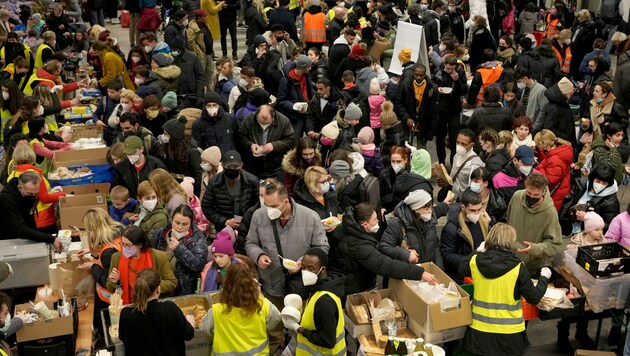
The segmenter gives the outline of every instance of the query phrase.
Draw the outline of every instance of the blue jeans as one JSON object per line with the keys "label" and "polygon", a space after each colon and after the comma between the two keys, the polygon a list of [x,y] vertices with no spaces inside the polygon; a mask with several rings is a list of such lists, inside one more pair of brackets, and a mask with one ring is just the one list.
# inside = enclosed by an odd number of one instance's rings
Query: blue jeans
{"label": "blue jeans", "polygon": [[103,9],[98,9],[96,10],[90,10],[90,12],[91,24],[94,25],[98,24],[99,25],[105,27],[105,21],[104,16]]}

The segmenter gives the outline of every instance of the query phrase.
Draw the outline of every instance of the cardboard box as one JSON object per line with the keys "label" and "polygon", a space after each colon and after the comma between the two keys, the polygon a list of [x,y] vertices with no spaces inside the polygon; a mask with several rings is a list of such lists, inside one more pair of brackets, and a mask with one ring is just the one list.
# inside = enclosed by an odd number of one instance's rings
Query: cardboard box
{"label": "cardboard box", "polygon": [[82,195],[61,197],[59,200],[60,224],[62,229],[67,229],[71,226],[75,226],[83,230],[85,227],[82,220],[84,215],[89,209],[99,207],[107,211],[107,197],[106,193],[99,193],[97,194],[88,194]]}
{"label": "cardboard box", "polygon": [[[366,304],[366,300],[370,293],[378,293],[381,299],[388,298],[395,300],[402,307],[401,303],[397,300],[390,289],[385,289],[369,292],[359,293],[347,296],[344,315],[346,328],[353,338],[357,338],[361,335],[373,335],[374,333],[373,328],[371,323],[358,323],[357,319],[352,310],[351,306],[355,305]],[[403,329],[407,328],[407,321],[405,316],[397,319],[398,328]]]}
{"label": "cardboard box", "polygon": [[[428,342],[438,344],[463,338],[466,328],[472,321],[472,314],[469,294],[459,286],[456,287],[461,296],[457,307],[451,308],[444,310],[440,303],[429,304],[423,300],[409,284],[403,280],[397,280],[391,279],[389,285],[390,288],[408,316],[408,326],[415,334],[420,335]],[[452,279],[449,277],[433,263],[423,263],[422,266],[426,271],[434,275],[440,283],[448,286]]]}
{"label": "cardboard box", "polygon": [[71,127],[72,131],[72,135],[71,142],[75,142],[82,138],[101,138],[102,140],[103,134],[103,127],[98,125],[72,125]]}
{"label": "cardboard box", "polygon": [[101,148],[78,150],[60,151],[55,153],[52,163],[52,168],[55,169],[59,167],[67,167],[75,165],[90,164],[107,164],[106,157],[109,148],[105,147]]}
{"label": "cardboard box", "polygon": [[617,355],[613,352],[604,351],[584,350],[578,349],[577,351],[576,349],[574,356],[614,356]]}
{"label": "cardboard box", "polygon": [[92,183],[94,184],[76,185],[66,186],[62,186],[63,191],[67,194],[71,194],[77,196],[77,195],[98,194],[104,194],[109,195],[110,185],[109,183]]}
{"label": "cardboard box", "polygon": [[[50,319],[39,321],[23,325],[25,326],[16,332],[17,343],[48,338],[65,335],[69,335],[73,334],[73,315],[74,311],[73,310],[69,316]],[[15,312],[23,311],[32,312],[31,304],[21,304],[15,306]],[[49,309],[53,311],[53,302],[47,301],[46,304]]]}

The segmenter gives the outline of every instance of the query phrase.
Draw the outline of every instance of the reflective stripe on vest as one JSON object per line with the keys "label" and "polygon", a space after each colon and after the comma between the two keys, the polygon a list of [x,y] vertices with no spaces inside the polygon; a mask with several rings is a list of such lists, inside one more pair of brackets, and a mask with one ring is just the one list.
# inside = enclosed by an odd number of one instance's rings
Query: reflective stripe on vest
{"label": "reflective stripe on vest", "polygon": [[53,50],[47,44],[43,43],[37,48],[34,66],[35,70],[40,69],[44,66],[45,63],[43,63],[42,54],[43,50],[47,48]]}
{"label": "reflective stripe on vest", "polygon": [[304,16],[304,42],[322,43],[326,41],[326,32],[324,24],[325,15],[322,13],[313,14],[307,13]]}
{"label": "reflective stripe on vest", "polygon": [[52,133],[56,132],[59,128],[58,124],[56,120],[56,115],[52,114],[44,117],[46,123],[50,132]]}
{"label": "reflective stripe on vest", "polygon": [[[37,163],[37,162],[33,164],[34,166],[39,168],[42,169],[42,176],[45,177],[47,176],[51,165],[52,160],[46,157],[44,157],[44,159],[41,163]],[[29,141],[29,145],[34,149],[33,147],[34,143],[38,143],[45,146],[43,142],[36,138],[33,139]]]}
{"label": "reflective stripe on vest", "polygon": [[[122,237],[118,237],[113,240],[113,245],[110,244],[102,246],[99,251],[99,255],[96,264],[103,268],[102,261],[102,253],[108,249],[113,248],[117,251],[122,251]],[[112,294],[108,289],[102,286],[96,281],[96,291],[99,298],[105,303],[110,304],[110,298]]]}
{"label": "reflective stripe on vest", "polygon": [[550,40],[554,39],[555,38],[559,35],[560,30],[558,24],[559,26],[559,19],[557,19],[551,20],[551,14],[548,14],[547,19],[547,24],[545,32],[545,37]]}
{"label": "reflective stripe on vest", "polygon": [[258,299],[262,306],[261,311],[252,315],[243,315],[241,308],[232,307],[229,313],[225,313],[226,308],[225,304],[219,303],[213,304],[211,312],[213,313],[215,327],[214,340],[212,347],[212,355],[229,356],[265,356],[270,354],[268,344],[266,321],[270,309],[269,305],[269,301],[262,297]]}
{"label": "reflective stripe on vest", "polygon": [[41,82],[45,81],[51,83],[53,86],[57,84],[52,80],[37,77],[37,73],[36,72],[31,75],[23,91],[25,95],[32,95],[33,93],[33,89],[35,88],[31,87],[35,84],[39,85],[40,84],[34,82]]}
{"label": "reflective stripe on vest", "polygon": [[331,349],[318,346],[313,344],[305,337],[301,334],[297,334],[297,345],[296,356],[316,355],[322,355],[339,356],[346,355],[347,349],[346,351],[345,334],[343,312],[341,305],[341,301],[339,297],[332,293],[327,291],[318,291],[309,299],[303,313],[301,324],[305,329],[312,330],[316,330],[314,314],[316,302],[321,297],[326,295],[333,299],[337,307],[339,315],[335,331],[336,339],[335,346]]}
{"label": "reflective stripe on vest", "polygon": [[483,93],[485,88],[499,80],[504,68],[500,65],[492,68],[481,68],[476,70],[481,74],[482,80],[482,85],[480,90],[477,96],[477,104],[484,104]]}
{"label": "reflective stripe on vest", "polygon": [[[25,171],[21,172],[16,169],[16,170],[10,173],[7,179],[7,182],[16,177],[19,177],[22,173],[27,172],[33,172],[39,174],[38,172],[32,169],[29,169]],[[44,211],[50,207],[51,207],[52,203],[42,203],[38,198],[36,209],[38,213]],[[44,183],[45,183],[47,189],[50,190],[50,185],[48,181],[44,175],[42,175]],[[10,163],[9,168],[11,165]]]}
{"label": "reflective stripe on vest", "polygon": [[9,63],[3,70],[9,73],[10,73],[10,79],[12,79],[14,78],[15,70],[14,65],[13,63]]}
{"label": "reflective stripe on vest", "polygon": [[559,64],[560,64],[562,73],[567,74],[569,74],[572,56],[571,47],[567,47],[565,50],[565,54],[563,59],[562,55],[558,49],[554,46],[552,46],[553,49],[556,54]]}
{"label": "reflective stripe on vest", "polygon": [[470,266],[475,288],[475,292],[472,304],[472,323],[470,327],[476,330],[489,333],[508,334],[513,334],[521,332],[525,330],[521,299],[514,301],[514,288],[518,279],[521,263],[518,264],[508,272],[498,278],[488,279],[481,273],[477,267],[476,260],[477,254],[470,259]]}

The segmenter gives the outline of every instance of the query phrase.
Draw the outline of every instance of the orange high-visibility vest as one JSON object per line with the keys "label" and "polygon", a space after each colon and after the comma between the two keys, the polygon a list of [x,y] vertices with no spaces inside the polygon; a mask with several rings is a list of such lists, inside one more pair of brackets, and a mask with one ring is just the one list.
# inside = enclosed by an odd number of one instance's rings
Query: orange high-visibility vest
{"label": "orange high-visibility vest", "polygon": [[555,38],[559,35],[560,30],[559,25],[559,18],[557,19],[551,20],[551,14],[547,14],[547,24],[545,32],[545,37],[550,40],[554,39]]}
{"label": "orange high-visibility vest", "polygon": [[[99,253],[97,264],[101,267],[103,267],[102,265],[101,258],[102,254],[105,250],[113,247],[118,251],[122,250],[122,237],[118,237],[113,240],[113,245],[105,245],[100,248]],[[101,286],[97,281],[96,284],[96,292],[99,298],[104,302],[110,305],[110,298],[112,293],[108,291],[106,287]]]}
{"label": "orange high-visibility vest", "polygon": [[304,30],[303,30],[305,42],[322,43],[326,42],[326,31],[324,23],[325,15],[324,13],[311,14],[307,12],[304,15]]}
{"label": "orange high-visibility vest", "polygon": [[481,74],[482,78],[482,85],[477,97],[476,104],[484,104],[483,93],[485,88],[490,85],[498,81],[502,73],[504,68],[499,65],[492,68],[481,68],[476,70]]}
{"label": "orange high-visibility vest", "polygon": [[561,67],[561,71],[565,74],[569,74],[572,56],[571,50],[570,46],[565,49],[564,58],[563,57],[561,52],[554,46],[552,46],[553,49],[556,54],[558,60]]}

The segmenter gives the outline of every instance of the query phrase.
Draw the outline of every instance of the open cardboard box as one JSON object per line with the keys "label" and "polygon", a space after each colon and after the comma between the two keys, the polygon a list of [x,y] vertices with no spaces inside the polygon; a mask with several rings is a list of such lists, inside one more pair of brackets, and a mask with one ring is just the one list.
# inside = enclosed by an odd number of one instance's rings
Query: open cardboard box
{"label": "open cardboard box", "polygon": [[59,200],[59,209],[61,229],[67,229],[71,226],[75,226],[83,230],[85,227],[83,223],[83,217],[89,209],[100,207],[106,211],[108,210],[107,203],[107,193],[99,193],[97,194],[90,194],[80,195],[61,197]]}
{"label": "open cardboard box", "polygon": [[617,355],[613,352],[605,351],[585,350],[578,349],[577,351],[576,349],[574,356],[614,356]]}
{"label": "open cardboard box", "polygon": [[[402,307],[401,303],[395,297],[390,289],[382,289],[384,290],[379,290],[368,292],[359,293],[347,296],[344,315],[346,328],[353,338],[357,338],[361,335],[374,335],[373,327],[371,322],[367,323],[359,323],[353,311],[352,306],[358,306],[356,305],[366,304],[370,294],[373,293],[377,293],[381,299],[389,298],[397,302]],[[401,318],[397,318],[398,329],[403,329],[407,328],[406,316]]]}
{"label": "open cardboard box", "polygon": [[106,156],[109,149],[108,147],[98,148],[77,150],[61,151],[55,152],[52,163],[52,168],[55,169],[59,167],[66,167],[84,164],[107,164]]}
{"label": "open cardboard box", "polygon": [[[48,338],[65,335],[73,334],[73,317],[72,313],[68,316],[38,321],[24,325],[16,334],[17,343],[23,342]],[[20,304],[15,306],[15,311],[16,313],[21,311],[32,312],[30,304]],[[53,310],[53,302],[49,301],[44,302],[50,310]]]}
{"label": "open cardboard box", "polygon": [[96,194],[102,193],[107,195],[109,193],[110,185],[109,183],[92,183],[94,184],[76,185],[66,186],[62,186],[63,191],[67,194],[71,194],[77,196],[79,195]]}
{"label": "open cardboard box", "polygon": [[[445,308],[439,302],[431,304],[426,303],[419,294],[409,285],[407,281],[391,279],[389,283],[390,288],[408,316],[408,327],[417,335],[421,335],[426,342],[437,344],[460,339],[464,337],[466,326],[472,322],[472,314],[469,294],[459,286],[457,286],[458,291],[461,296],[458,301],[457,306],[452,306],[449,308]],[[434,264],[430,262],[421,264],[425,270],[435,276],[441,284],[448,286],[452,279],[449,277]]]}

